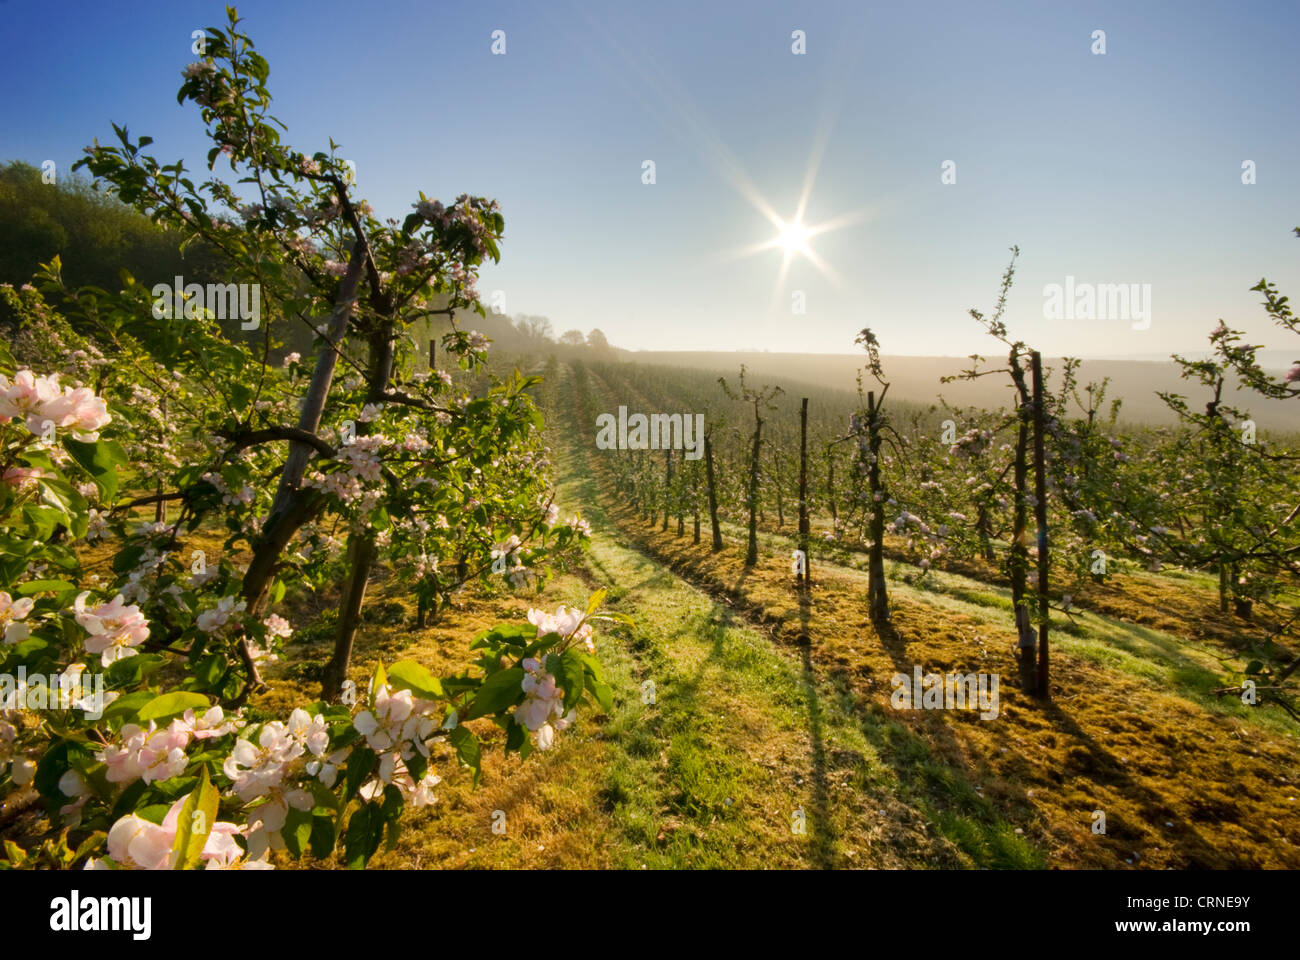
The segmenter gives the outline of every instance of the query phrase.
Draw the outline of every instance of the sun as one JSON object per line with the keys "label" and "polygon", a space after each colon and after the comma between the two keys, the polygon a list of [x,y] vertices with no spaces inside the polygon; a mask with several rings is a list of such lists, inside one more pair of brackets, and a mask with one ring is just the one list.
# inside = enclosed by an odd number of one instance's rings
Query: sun
{"label": "sun", "polygon": [[807,255],[811,252],[808,243],[812,231],[797,218],[781,225],[776,243],[789,255],[799,253]]}

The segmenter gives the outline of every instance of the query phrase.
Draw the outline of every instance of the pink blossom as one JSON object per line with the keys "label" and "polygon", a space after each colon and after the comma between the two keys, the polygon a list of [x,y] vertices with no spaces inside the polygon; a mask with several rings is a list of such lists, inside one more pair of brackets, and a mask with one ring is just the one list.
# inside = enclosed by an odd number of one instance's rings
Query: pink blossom
{"label": "pink blossom", "polygon": [[44,411],[45,406],[61,397],[61,389],[58,383],[58,373],[47,377],[38,377],[31,370],[21,369],[16,372],[12,383],[0,373],[0,422],[8,422],[13,419],[23,419],[31,433],[37,434],[44,433],[44,421],[51,418]]}
{"label": "pink blossom", "polygon": [[526,674],[520,685],[525,693],[525,700],[514,708],[514,720],[535,734],[537,747],[542,750],[548,750],[553,744],[555,734],[567,728],[574,721],[575,713],[572,709],[565,715],[563,707],[564,691],[557,686],[554,677],[543,669],[541,663],[534,658],[528,658],[521,662]]}
{"label": "pink blossom", "polygon": [[120,744],[109,744],[95,757],[107,765],[106,779],[112,783],[129,783],[141,778],[147,783],[178,776],[185,771],[188,761],[184,751],[189,744],[190,730],[178,719],[162,730],[152,720],[146,730],[135,724],[125,724],[120,732]]}
{"label": "pink blossom", "polygon": [[38,468],[12,467],[5,471],[0,477],[0,481],[20,489],[30,485],[44,476],[43,472]]}
{"label": "pink blossom", "polygon": [[246,607],[246,601],[237,599],[233,595],[220,598],[216,606],[198,615],[196,619],[196,627],[206,633],[211,634],[217,632],[228,623],[233,616],[244,611]]}
{"label": "pink blossom", "polygon": [[527,615],[529,622],[537,626],[539,636],[554,632],[562,637],[576,639],[585,643],[590,652],[594,652],[594,646],[591,641],[592,628],[590,623],[585,622],[585,612],[561,604],[554,615],[538,609],[530,609]]}
{"label": "pink blossom", "polygon": [[20,622],[31,612],[35,601],[30,597],[24,597],[14,601],[8,592],[0,591],[0,629],[3,629],[3,643],[8,644],[17,644],[27,639],[30,633],[28,626]]}
{"label": "pink blossom", "polygon": [[257,746],[245,739],[238,739],[232,752],[223,762],[223,773],[233,781],[234,792],[247,803],[279,790],[290,763],[305,752],[305,745],[278,720],[262,725]]}
{"label": "pink blossom", "polygon": [[[159,826],[132,813],[119,819],[109,831],[107,842],[109,855],[120,867],[149,870],[172,869],[176,863],[177,852],[173,850],[182,809],[186,799],[182,797],[174,802]],[[233,837],[242,832],[234,823],[216,822],[209,827],[207,839],[200,855],[207,869],[231,868],[242,856],[243,851]],[[88,862],[87,869],[95,869]]]}
{"label": "pink blossom", "polygon": [[217,738],[233,731],[241,721],[225,721],[224,713],[220,705],[212,707],[200,716],[196,716],[193,709],[187,709],[180,719],[173,722],[178,724],[196,739],[206,739]]}
{"label": "pink blossom", "polygon": [[72,428],[77,439],[89,442],[97,439],[99,429],[111,421],[104,400],[87,387],[65,388],[58,383],[58,373],[48,377],[36,376],[32,371],[24,369],[17,372],[12,383],[4,375],[0,375],[0,423],[21,418],[31,433],[44,434],[47,422],[61,428]]}
{"label": "pink blossom", "polygon": [[85,601],[90,591],[84,591],[75,599],[74,606],[76,620],[89,634],[85,642],[87,653],[100,653],[102,666],[107,667],[117,660],[135,655],[137,651],[133,649],[149,637],[149,624],[136,605],[127,606],[123,596],[119,594],[111,601],[92,610],[87,609]]}

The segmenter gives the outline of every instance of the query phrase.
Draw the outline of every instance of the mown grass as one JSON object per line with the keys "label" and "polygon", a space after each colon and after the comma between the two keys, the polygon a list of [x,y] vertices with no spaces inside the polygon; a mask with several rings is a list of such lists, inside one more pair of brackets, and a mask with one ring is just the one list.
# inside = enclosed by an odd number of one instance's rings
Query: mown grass
{"label": "mown grass", "polygon": [[[1045,704],[1016,690],[1008,592],[990,581],[890,564],[893,624],[883,636],[866,619],[865,578],[856,570],[815,562],[811,602],[801,604],[789,573],[790,538],[767,532],[755,567],[743,566],[743,542],[730,536],[722,553],[649,526],[625,504],[611,498],[603,502],[627,541],[666,564],[806,659],[811,673],[835,690],[822,704],[843,704],[884,764],[897,798],[919,813],[974,866],[1300,867],[1300,815],[1293,772],[1300,754],[1293,725],[1280,715],[1210,695],[1212,678],[1245,664],[1203,578],[1183,577],[1172,585],[1146,573],[1108,585],[1116,594],[1070,620],[1053,615],[1053,701]],[[927,671],[1001,673],[1002,708],[996,720],[985,722],[964,711],[896,711],[889,702],[890,677],[915,665]],[[1098,810],[1107,815],[1106,833],[1091,831]],[[1199,591],[1189,598],[1187,581]]]}
{"label": "mown grass", "polygon": [[[1295,723],[1278,710],[1257,710],[1234,697],[1211,692],[1224,687],[1226,674],[1242,671],[1254,656],[1219,642],[1214,632],[1203,638],[1182,637],[1153,627],[1085,610],[1073,610],[1071,614],[1052,613],[1052,645],[1075,656],[1147,681],[1154,688],[1174,692],[1208,710],[1285,735],[1296,731]],[[1013,615],[1010,589],[952,572],[933,569],[926,571],[900,561],[886,561],[886,578],[893,591],[950,612],[973,616],[996,626],[1003,621],[986,615],[995,612],[1000,619]],[[1191,571],[1169,571],[1169,578],[1177,583],[1195,583],[1208,591],[1214,585],[1209,576]],[[793,536],[770,532],[760,535],[760,542],[776,556],[793,541]],[[838,571],[866,572],[866,557],[851,553],[845,564],[820,564]],[[1142,572],[1131,574],[1148,589],[1159,579],[1154,575]],[[730,534],[741,531],[733,525],[724,525]]]}
{"label": "mown grass", "polygon": [[[745,570],[734,538],[721,554],[647,527],[600,488],[601,464],[572,431],[557,437],[561,507],[581,510],[594,526],[593,546],[582,565],[559,573],[539,597],[469,589],[439,624],[413,629],[414,604],[392,576],[376,576],[350,673],[362,689],[377,660],[417,659],[435,672],[462,670],[473,634],[504,619],[521,619],[528,607],[580,603],[597,587],[609,587],[606,605],[634,617],[636,627],[601,631],[597,646],[615,697],[611,714],[588,704],[552,750],[524,760],[504,756],[501,732],[489,723],[473,724],[484,745],[484,778],[477,788],[446,746],[435,749],[439,802],[408,816],[394,846],[381,852],[373,866],[404,869],[554,867],[652,869],[788,867],[1029,868],[1069,866],[1300,866],[1300,807],[1293,773],[1300,750],[1288,721],[1211,694],[1217,671],[1241,666],[1241,658],[1211,635],[1196,639],[1090,612],[1053,620],[1055,703],[1046,707],[1004,684],[1000,717],[987,723],[957,711],[897,711],[890,704],[889,677],[912,669],[999,672],[1011,678],[1008,591],[988,581],[890,560],[887,572],[895,610],[894,635],[882,637],[867,621],[860,555],[848,554],[844,567],[818,562],[812,602],[801,606],[788,577],[789,536],[764,531],[759,566]],[[271,718],[317,696],[319,669],[328,655],[336,617],[327,597],[290,597],[283,610],[299,628],[252,710]],[[1206,579],[1179,573],[1170,582],[1205,592]],[[1092,812],[1107,812],[1109,834],[1091,833]],[[1142,574],[1140,596],[1155,595],[1159,580]],[[1184,622],[1162,612],[1159,624]]]}

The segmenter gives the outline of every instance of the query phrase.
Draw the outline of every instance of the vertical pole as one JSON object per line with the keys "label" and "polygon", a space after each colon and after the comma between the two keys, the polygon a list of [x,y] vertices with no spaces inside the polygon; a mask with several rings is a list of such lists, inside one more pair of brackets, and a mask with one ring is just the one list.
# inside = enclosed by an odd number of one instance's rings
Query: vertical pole
{"label": "vertical pole", "polygon": [[665,477],[663,511],[662,530],[666,532],[668,528],[672,498],[673,470],[672,448],[668,446],[665,450]]}
{"label": "vertical pole", "polygon": [[[884,503],[876,495],[881,493],[879,457],[881,444],[880,429],[881,412],[876,404],[874,391],[868,391],[868,405],[866,451],[869,459],[868,468],[868,479],[871,496],[871,516],[870,527],[871,545],[869,550],[868,589],[869,613],[874,623],[880,624],[889,619],[888,595],[883,565]],[[860,454],[862,450],[863,437],[859,433],[858,440]]]}
{"label": "vertical pole", "polygon": [[705,450],[707,491],[712,537],[712,550],[717,551],[723,550],[723,544],[718,517],[718,510],[713,453],[710,434],[706,433],[705,438]]}
{"label": "vertical pole", "polygon": [[801,401],[800,424],[800,462],[799,485],[799,548],[804,558],[804,568],[800,580],[801,587],[806,590],[811,584],[811,572],[808,557],[810,526],[807,505],[807,430],[808,398],[804,397]]}
{"label": "vertical pole", "polygon": [[1045,403],[1040,354],[1035,350],[1031,355],[1034,429],[1035,511],[1037,530],[1037,585],[1040,617],[1039,632],[1037,691],[1041,698],[1050,700],[1048,635],[1049,631],[1049,607],[1048,584],[1049,567],[1045,456]]}
{"label": "vertical pole", "polygon": [[755,427],[750,465],[750,473],[748,487],[748,504],[749,518],[747,551],[744,566],[750,567],[756,564],[758,558],[757,535],[760,466],[761,432],[763,421],[758,413],[758,401],[755,401]]}

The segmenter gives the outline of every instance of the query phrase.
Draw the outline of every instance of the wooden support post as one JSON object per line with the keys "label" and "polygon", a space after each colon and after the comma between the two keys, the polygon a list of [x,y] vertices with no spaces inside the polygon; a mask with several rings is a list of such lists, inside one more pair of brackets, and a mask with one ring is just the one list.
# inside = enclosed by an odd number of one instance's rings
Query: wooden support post
{"label": "wooden support post", "polygon": [[807,432],[808,398],[804,397],[801,401],[800,424],[800,462],[799,485],[799,548],[803,556],[803,571],[799,579],[801,588],[807,590],[811,584],[811,567],[808,557],[809,549],[810,525],[807,501]]}
{"label": "wooden support post", "polygon": [[1035,513],[1037,529],[1037,587],[1040,622],[1039,627],[1037,690],[1039,697],[1050,701],[1048,636],[1049,632],[1049,597],[1048,592],[1049,558],[1045,454],[1045,403],[1040,354],[1035,350],[1031,355],[1034,431]]}

